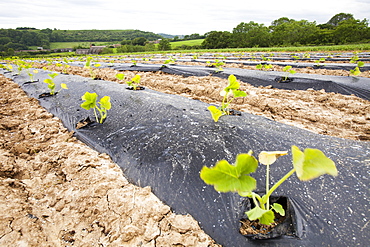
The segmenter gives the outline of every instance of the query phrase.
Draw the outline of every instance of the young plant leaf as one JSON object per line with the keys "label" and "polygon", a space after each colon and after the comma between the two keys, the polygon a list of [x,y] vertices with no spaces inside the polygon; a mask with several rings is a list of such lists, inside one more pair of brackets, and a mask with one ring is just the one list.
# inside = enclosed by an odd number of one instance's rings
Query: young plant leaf
{"label": "young plant leaf", "polygon": [[87,110],[89,110],[95,107],[96,105],[97,95],[96,93],[92,93],[86,92],[81,98],[86,101],[81,104],[81,107]]}
{"label": "young plant leaf", "polygon": [[45,83],[49,84],[53,82],[53,80],[51,79],[45,79],[44,82]]}
{"label": "young plant leaf", "polygon": [[292,146],[292,155],[293,165],[296,170],[296,173],[299,179],[303,181],[307,181],[318,177],[322,175],[327,174],[334,176],[338,176],[338,172],[334,162],[330,159],[321,151],[317,149],[310,149],[308,148],[304,150],[304,152],[300,151],[297,146]]}
{"label": "young plant leaf", "polygon": [[247,93],[243,91],[239,90],[232,90],[232,92],[235,98],[242,97],[246,97],[247,95]]}
{"label": "young plant leaf", "polygon": [[101,98],[99,102],[99,103],[101,106],[102,107],[107,110],[111,109],[110,97],[109,96],[105,96]]}
{"label": "young plant leaf", "polygon": [[266,151],[262,151],[259,155],[258,159],[261,164],[266,165],[270,165],[274,163],[277,159],[278,157],[283,156],[288,154],[288,151],[274,151],[270,152]]}
{"label": "young plant leaf", "polygon": [[283,206],[277,203],[275,203],[271,206],[275,211],[275,212],[279,213],[281,216],[285,216],[285,211],[283,207],[281,207]]}
{"label": "young plant leaf", "polygon": [[364,62],[360,61],[357,63],[357,67],[362,67],[366,64]]}
{"label": "young plant leaf", "polygon": [[117,73],[119,74],[116,74],[116,78],[119,80],[124,80],[125,76],[125,75],[121,73]]}
{"label": "young plant leaf", "polygon": [[213,122],[218,122],[219,119],[223,114],[224,113],[215,106],[210,106],[209,105],[208,110],[211,112],[213,120],[215,121]]}
{"label": "young plant leaf", "polygon": [[67,85],[65,83],[61,83],[61,88],[66,89],[68,89]]}
{"label": "young plant leaf", "polygon": [[135,75],[132,79],[132,80],[134,83],[139,84],[141,79],[140,75],[136,74],[138,75]]}
{"label": "young plant leaf", "polygon": [[253,221],[258,219],[260,223],[265,225],[269,225],[274,222],[274,214],[272,210],[264,210],[262,209],[258,206],[257,206],[252,209],[246,212],[247,215],[249,220]]}
{"label": "young plant leaf", "polygon": [[206,183],[214,186],[215,190],[221,192],[236,192],[244,194],[245,192],[249,192],[253,191],[256,187],[256,180],[248,175],[248,174],[253,172],[257,169],[258,163],[254,157],[249,154],[240,154],[236,157],[236,161],[234,165],[230,165],[226,160],[222,160],[216,163],[214,167],[209,168],[205,166],[201,169],[200,175],[201,179]]}
{"label": "young plant leaf", "polygon": [[229,83],[227,87],[223,90],[227,93],[231,90],[235,90],[239,89],[240,85],[239,82],[238,82],[236,77],[232,74],[228,77],[228,79]]}
{"label": "young plant leaf", "polygon": [[51,73],[53,74],[48,74],[50,78],[51,77],[53,79],[59,74],[57,73]]}

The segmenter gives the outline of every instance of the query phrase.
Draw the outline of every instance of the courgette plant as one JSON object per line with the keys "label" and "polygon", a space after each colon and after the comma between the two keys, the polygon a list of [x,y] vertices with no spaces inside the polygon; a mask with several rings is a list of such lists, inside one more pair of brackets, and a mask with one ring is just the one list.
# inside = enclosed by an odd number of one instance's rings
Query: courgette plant
{"label": "courgette plant", "polygon": [[283,70],[285,73],[283,81],[286,81],[288,78],[289,74],[293,74],[292,75],[296,73],[296,71],[292,69],[292,66],[288,65],[284,67]]}
{"label": "courgette plant", "polygon": [[230,115],[230,109],[228,108],[230,104],[235,98],[248,96],[247,95],[247,93],[238,89],[241,87],[235,76],[231,74],[228,78],[228,86],[223,89],[220,93],[220,95],[224,97],[223,98],[222,103],[220,107],[213,106],[209,106],[208,109],[211,113],[214,121],[217,122],[220,117],[224,115]]}
{"label": "courgette plant", "polygon": [[274,163],[278,157],[285,155],[289,152],[285,151],[269,152],[264,151],[259,154],[259,162],[266,166],[266,188],[265,195],[261,196],[253,191],[256,189],[256,179],[248,174],[255,172],[258,166],[258,160],[252,156],[252,151],[246,154],[241,154],[237,155],[236,160],[234,164],[230,164],[225,160],[218,161],[215,166],[210,168],[205,166],[201,169],[200,177],[206,184],[213,185],[215,190],[219,192],[237,192],[240,196],[252,198],[254,204],[253,208],[245,213],[251,221],[258,220],[261,224],[268,225],[274,222],[275,218],[274,211],[284,217],[285,211],[281,204],[275,203],[270,206],[269,199],[272,193],[285,181],[295,173],[300,181],[308,181],[325,174],[337,176],[338,172],[334,162],[330,159],[320,150],[307,148],[303,152],[296,146],[291,147],[293,168],[270,188],[270,165]]}
{"label": "courgette plant", "polygon": [[139,85],[141,80],[141,76],[137,74],[137,75],[134,76],[131,80],[126,82],[128,86],[133,88],[133,90],[137,90],[138,86]]}
{"label": "courgette plant", "polygon": [[[83,109],[88,110],[93,109],[95,117],[97,122],[101,124],[103,123],[107,116],[107,111],[111,109],[111,105],[110,98],[109,96],[105,96],[100,99],[98,103],[97,101],[98,95],[95,93],[91,93],[87,92],[81,97],[84,102],[80,105]],[[99,115],[96,113],[99,112]]]}
{"label": "courgette plant", "polygon": [[361,74],[360,67],[362,67],[366,64],[365,63],[361,61],[357,61],[359,60],[359,58],[357,54],[356,54],[351,58],[350,63],[354,63],[358,65],[352,70],[350,70],[350,74],[354,76],[357,76]]}
{"label": "courgette plant", "polygon": [[[87,58],[84,68],[88,69],[90,74],[90,76],[93,80],[96,79],[96,73],[94,71],[93,67],[91,65],[92,57],[87,57]],[[94,67],[97,68],[101,66],[100,64],[94,64]]]}
{"label": "courgette plant", "polygon": [[266,69],[267,70],[273,68],[273,65],[271,64],[261,64],[263,63],[256,65],[256,69],[262,70]]}
{"label": "courgette plant", "polygon": [[50,91],[50,95],[53,95],[59,92],[63,89],[68,89],[67,85],[65,83],[61,83],[61,87],[59,91],[55,92],[55,88],[56,86],[53,80],[58,74],[56,73],[51,73],[53,74],[48,74],[48,75],[50,78],[43,80],[45,81],[43,82],[48,84],[48,87]]}

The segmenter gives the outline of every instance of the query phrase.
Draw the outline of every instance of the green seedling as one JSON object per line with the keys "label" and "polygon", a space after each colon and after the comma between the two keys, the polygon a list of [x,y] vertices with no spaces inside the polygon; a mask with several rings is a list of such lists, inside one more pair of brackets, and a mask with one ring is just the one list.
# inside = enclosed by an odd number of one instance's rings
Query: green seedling
{"label": "green seedling", "polygon": [[133,88],[133,90],[137,90],[138,86],[140,83],[141,78],[140,75],[136,75],[130,80],[132,81],[128,81],[126,82],[128,86]]}
{"label": "green seedling", "polygon": [[284,80],[285,82],[288,78],[289,74],[293,74],[292,75],[296,73],[296,71],[292,69],[292,66],[288,66],[290,65],[286,66],[283,68],[284,73],[285,72]]}
{"label": "green seedling", "polygon": [[16,59],[15,61],[14,61],[17,66],[17,71],[19,71],[15,74],[18,75],[19,75],[25,66],[26,66],[24,61]]}
{"label": "green seedling", "polygon": [[270,58],[263,56],[265,55],[261,55],[262,60],[265,61],[271,61],[271,59],[268,59]]}
{"label": "green seedling", "polygon": [[322,64],[325,62],[325,58],[320,58],[320,59],[313,61],[315,62],[315,66],[325,66],[325,64]]}
{"label": "green seedling", "polygon": [[209,67],[216,67],[217,71],[216,69],[216,72],[220,72],[224,70],[223,69],[222,66],[226,64],[224,62],[217,59],[216,59],[214,63],[212,63],[209,61],[206,62],[206,66]]}
{"label": "green seedling", "polygon": [[27,73],[28,74],[30,78],[30,82],[35,82],[34,78],[34,74],[37,74],[39,71],[35,69],[35,70],[32,71],[32,72],[28,70]]}
{"label": "green seedling", "polygon": [[9,73],[9,72],[13,72],[13,66],[10,64],[5,64],[7,65],[0,64],[0,68],[1,68],[5,70]]}
{"label": "green seedling", "polygon": [[[97,122],[101,124],[103,123],[107,116],[107,111],[111,109],[110,97],[109,96],[105,96],[101,98],[99,102],[97,102],[98,95],[95,93],[91,93],[87,92],[81,97],[84,102],[80,105],[83,109],[88,110],[93,109],[95,117]],[[97,113],[97,112],[99,112],[99,117]]]}
{"label": "green seedling", "polygon": [[[90,76],[93,80],[96,79],[96,74],[92,66],[91,65],[92,57],[87,57],[86,62],[84,68],[85,68],[89,70]],[[94,67],[97,68],[101,66],[100,64],[94,64]]]}
{"label": "green seedling", "polygon": [[260,64],[256,65],[256,68],[260,70],[267,70],[273,68],[273,65],[271,64]]}
{"label": "green seedling", "polygon": [[363,67],[365,65],[364,62],[359,61],[358,63],[357,61],[357,66],[352,70],[350,70],[350,74],[354,76],[357,76],[361,74],[360,67]]}
{"label": "green seedling", "polygon": [[123,81],[125,77],[126,76],[122,73],[119,73],[114,76],[118,79],[118,80]]}
{"label": "green seedling", "polygon": [[63,66],[62,73],[67,74],[67,69],[71,67],[70,65],[66,64]]}
{"label": "green seedling", "polygon": [[50,95],[53,95],[59,92],[63,89],[68,89],[67,85],[65,83],[61,83],[61,87],[59,91],[55,92],[56,86],[53,80],[58,74],[56,73],[51,73],[53,74],[49,74],[47,75],[51,78],[49,79],[50,78],[43,80],[45,81],[43,82],[48,84],[48,87],[50,91]]}
{"label": "green seedling", "polygon": [[352,58],[351,56],[350,63],[357,63],[359,59],[358,55],[357,54],[356,52],[355,54]]}
{"label": "green seedling", "polygon": [[246,97],[247,93],[238,89],[241,87],[235,76],[234,75],[230,75],[228,79],[229,83],[227,87],[224,88],[220,93],[220,95],[224,97],[223,98],[222,103],[220,107],[213,106],[209,106],[208,109],[211,113],[214,121],[217,122],[221,116],[226,115],[230,115],[230,109],[228,108],[230,104],[235,98],[242,97]]}
{"label": "green seedling", "polygon": [[176,59],[172,57],[171,57],[163,62],[165,63],[163,64],[167,64],[174,65],[176,61]]}
{"label": "green seedling", "polygon": [[258,220],[261,224],[268,225],[274,222],[275,218],[274,211],[284,217],[285,211],[281,204],[275,203],[270,206],[270,196],[278,187],[292,175],[295,173],[300,181],[308,181],[325,174],[337,176],[338,172],[334,162],[330,159],[320,150],[307,148],[303,152],[296,146],[291,147],[293,168],[270,188],[270,165],[274,163],[278,157],[288,154],[287,151],[268,152],[264,151],[259,154],[259,162],[266,166],[266,188],[265,195],[261,196],[253,191],[256,189],[256,179],[249,174],[255,172],[258,166],[258,161],[252,155],[252,151],[246,154],[241,154],[237,155],[236,160],[234,164],[230,164],[225,160],[218,161],[215,166],[210,168],[205,166],[201,169],[200,177],[206,184],[213,185],[216,191],[221,192],[236,192],[243,197],[250,197],[253,201],[254,207],[245,213],[251,221]]}
{"label": "green seedling", "polygon": [[350,74],[354,76],[357,76],[361,74],[360,67],[362,67],[366,64],[364,62],[360,61],[359,62],[359,58],[357,54],[356,54],[351,58],[350,63],[354,63],[358,65],[352,70],[350,70]]}
{"label": "green seedling", "polygon": [[137,61],[134,59],[130,60],[132,61],[132,65],[135,66],[137,65]]}

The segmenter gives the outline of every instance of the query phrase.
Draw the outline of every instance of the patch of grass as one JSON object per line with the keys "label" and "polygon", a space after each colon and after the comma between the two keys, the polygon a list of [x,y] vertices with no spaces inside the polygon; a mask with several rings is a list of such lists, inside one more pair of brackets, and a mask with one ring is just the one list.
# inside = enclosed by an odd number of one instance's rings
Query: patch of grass
{"label": "patch of grass", "polygon": [[101,46],[105,45],[107,46],[118,43],[120,42],[51,42],[50,44],[50,48],[52,49],[56,49],[71,48],[79,46],[86,47],[90,47],[90,44],[93,44],[97,46]]}
{"label": "patch of grass", "polygon": [[179,46],[185,45],[190,46],[201,45],[204,40],[205,39],[198,39],[194,40],[189,40],[173,42],[170,42],[172,48],[175,48]]}

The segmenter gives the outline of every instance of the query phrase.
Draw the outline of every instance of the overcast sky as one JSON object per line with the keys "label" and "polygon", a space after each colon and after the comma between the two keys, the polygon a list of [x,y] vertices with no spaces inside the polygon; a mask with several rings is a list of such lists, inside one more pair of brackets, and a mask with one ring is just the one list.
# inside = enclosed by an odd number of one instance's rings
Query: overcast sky
{"label": "overcast sky", "polygon": [[136,29],[158,33],[177,35],[198,33],[202,35],[210,31],[232,31],[239,23],[253,21],[268,26],[272,21],[282,17],[286,17],[298,20],[304,19],[310,21],[315,21],[319,24],[325,23],[334,15],[342,12],[353,14],[356,19],[370,19],[370,0],[252,0],[190,0],[180,1],[158,0],[40,0],[0,0],[0,28],[33,27],[40,29],[51,28],[75,30],[82,29]]}

